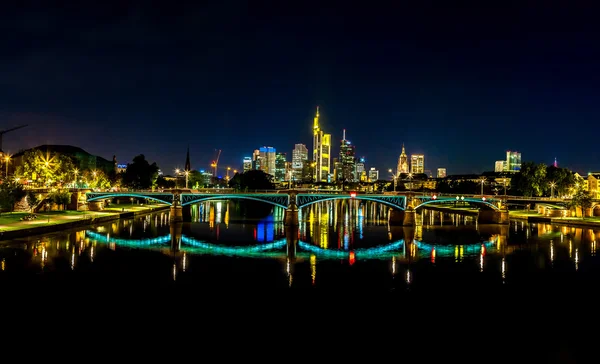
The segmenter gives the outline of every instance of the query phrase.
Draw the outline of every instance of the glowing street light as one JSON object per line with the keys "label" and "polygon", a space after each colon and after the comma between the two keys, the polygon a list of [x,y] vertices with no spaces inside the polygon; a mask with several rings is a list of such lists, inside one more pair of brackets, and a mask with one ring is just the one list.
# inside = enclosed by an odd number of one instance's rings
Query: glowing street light
{"label": "glowing street light", "polygon": [[481,184],[481,195],[485,194],[484,193],[483,191],[484,185],[484,184],[486,180],[483,176],[480,180]]}

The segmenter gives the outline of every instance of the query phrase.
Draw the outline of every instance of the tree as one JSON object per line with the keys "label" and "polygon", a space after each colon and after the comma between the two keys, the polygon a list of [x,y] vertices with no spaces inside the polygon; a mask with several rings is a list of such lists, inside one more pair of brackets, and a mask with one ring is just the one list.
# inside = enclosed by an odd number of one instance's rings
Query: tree
{"label": "tree", "polygon": [[591,208],[592,204],[592,198],[588,191],[585,191],[582,185],[579,185],[570,202],[570,207],[577,209],[577,207],[581,208],[582,214],[582,218],[585,218],[585,213],[587,209]]}
{"label": "tree", "polygon": [[74,180],[75,176],[74,172],[76,168],[73,160],[70,156],[50,153],[35,149],[25,152],[23,158],[23,162],[21,166],[17,168],[16,174],[20,177],[34,181],[34,184],[41,186],[45,185],[50,186],[60,184],[68,183]]}
{"label": "tree", "polygon": [[522,164],[520,172],[516,173],[511,180],[511,184],[513,188],[520,192],[525,196],[531,197],[532,196],[542,196],[548,187],[547,178],[547,166],[544,164],[536,164],[532,162],[526,162]]}
{"label": "tree", "polygon": [[128,164],[123,177],[123,182],[127,187],[135,189],[147,189],[155,187],[158,176],[158,171],[159,169],[156,163],[149,164],[144,155],[141,154],[133,158],[133,163]]}
{"label": "tree", "polygon": [[34,192],[30,191],[28,192],[27,193],[27,203],[30,210],[32,212],[33,208],[37,205],[39,201],[37,196]]}
{"label": "tree", "polygon": [[22,184],[9,180],[5,180],[0,186],[0,207],[4,210],[6,210],[10,212],[14,211],[14,207],[15,203],[19,202],[22,198],[26,196],[26,193],[24,189]]}
{"label": "tree", "polygon": [[575,174],[571,171],[565,168],[559,168],[551,165],[547,167],[546,188],[546,195],[550,196],[552,191],[551,184],[554,184],[554,190],[555,196],[562,196],[567,195],[569,191],[576,183]]}
{"label": "tree", "polygon": [[164,176],[158,176],[156,182],[156,186],[159,188],[164,189],[175,188],[176,184],[175,181],[165,179]]}
{"label": "tree", "polygon": [[71,200],[71,193],[66,190],[54,190],[48,194],[48,198],[54,203],[59,206],[63,209],[65,209],[65,206],[69,204]]}
{"label": "tree", "polygon": [[89,188],[107,189],[111,187],[111,182],[108,176],[101,170],[95,170],[91,171],[85,171],[82,177],[86,182]]}
{"label": "tree", "polygon": [[252,170],[239,174],[237,172],[229,182],[229,187],[234,189],[238,191],[259,190],[274,189],[273,176],[264,172],[260,170]]}

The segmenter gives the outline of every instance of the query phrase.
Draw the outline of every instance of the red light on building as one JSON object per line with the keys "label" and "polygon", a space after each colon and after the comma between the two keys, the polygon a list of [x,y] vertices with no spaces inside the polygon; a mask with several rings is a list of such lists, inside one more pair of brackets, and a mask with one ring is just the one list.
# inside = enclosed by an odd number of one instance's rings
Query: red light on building
{"label": "red light on building", "polygon": [[351,198],[355,198],[357,194],[355,193],[357,192],[351,192],[350,194]]}
{"label": "red light on building", "polygon": [[437,195],[434,195],[433,194],[432,199],[436,200],[434,199],[437,199]]}

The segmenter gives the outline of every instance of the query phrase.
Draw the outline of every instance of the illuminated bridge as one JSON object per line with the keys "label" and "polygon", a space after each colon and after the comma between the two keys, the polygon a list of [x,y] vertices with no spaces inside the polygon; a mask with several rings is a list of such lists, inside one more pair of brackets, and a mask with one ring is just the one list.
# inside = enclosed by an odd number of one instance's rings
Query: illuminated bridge
{"label": "illuminated bridge", "polygon": [[[284,258],[288,256],[287,242],[285,238],[269,243],[244,246],[228,246],[211,243],[193,238],[182,234],[180,238],[181,246],[177,249],[183,252],[200,255],[204,254],[245,257],[250,258]],[[327,260],[337,260],[350,259],[361,260],[386,259],[406,253],[404,246],[406,242],[402,239],[397,241],[375,247],[354,249],[346,251],[333,249],[324,249],[301,241],[297,242],[295,256],[303,258],[308,258],[313,255],[320,259]],[[88,230],[85,235],[91,240],[102,243],[132,248],[151,249],[160,250],[169,249],[173,240],[171,235],[147,239],[129,239],[113,237],[108,234],[102,234]],[[482,246],[493,248],[497,241],[492,240],[481,243],[462,245],[431,245],[414,239],[414,246],[425,255],[429,256],[432,251],[436,251],[438,257],[449,256],[454,256],[456,249],[460,248],[462,252],[478,254]]]}
{"label": "illuminated bridge", "polygon": [[495,204],[500,200],[493,198],[464,196],[446,197],[416,194],[412,195],[388,194],[361,194],[335,191],[329,192],[302,193],[292,190],[283,190],[278,192],[267,193],[234,193],[230,192],[224,193],[198,193],[174,191],[170,192],[90,192],[86,194],[88,202],[100,201],[120,197],[140,198],[152,200],[169,205],[176,205],[185,206],[206,201],[225,200],[243,200],[258,201],[287,209],[292,205],[301,208],[320,202],[338,200],[353,200],[377,202],[398,210],[407,210],[407,197],[410,201],[411,207],[415,209],[432,204],[449,204],[464,203],[479,205],[496,210],[500,208]]}

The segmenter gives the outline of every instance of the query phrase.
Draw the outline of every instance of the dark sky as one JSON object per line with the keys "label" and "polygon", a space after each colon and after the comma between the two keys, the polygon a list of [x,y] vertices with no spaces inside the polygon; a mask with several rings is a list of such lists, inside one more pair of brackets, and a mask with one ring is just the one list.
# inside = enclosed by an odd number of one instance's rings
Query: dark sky
{"label": "dark sky", "polygon": [[321,106],[323,128],[333,135],[336,155],[343,128],[367,164],[383,171],[395,166],[403,141],[409,153],[425,153],[426,170],[447,167],[449,174],[493,170],[494,161],[504,158],[506,149],[521,151],[524,161],[551,162],[557,157],[560,165],[582,172],[600,169],[600,155],[595,137],[599,131],[600,40],[596,8],[561,8],[550,4],[567,2],[503,2],[480,1],[471,3],[418,1],[419,7],[369,7],[370,1],[359,7],[328,6],[323,2],[283,2],[279,5],[218,0],[212,5],[194,5],[190,2],[102,1],[97,6],[63,2],[42,8],[3,4],[0,10],[0,127],[7,128],[28,122],[30,127],[4,136],[4,150],[12,152],[46,143],[75,145],[109,159],[114,153],[122,164],[141,152],[168,174],[185,163],[186,146],[190,144],[192,168],[208,168],[216,149],[222,149],[220,165],[240,169],[242,158],[264,144],[291,154],[294,143],[312,144],[311,127],[316,104]]}

